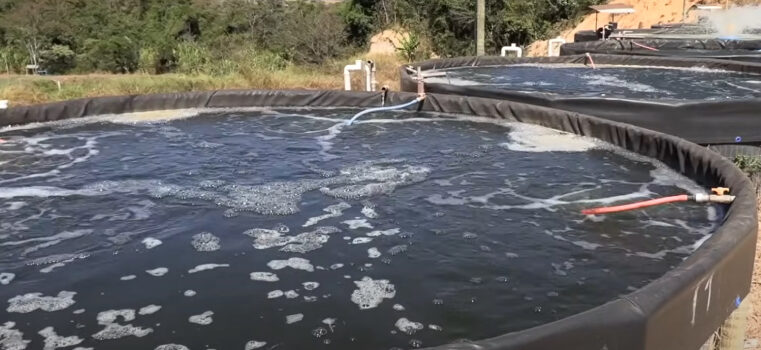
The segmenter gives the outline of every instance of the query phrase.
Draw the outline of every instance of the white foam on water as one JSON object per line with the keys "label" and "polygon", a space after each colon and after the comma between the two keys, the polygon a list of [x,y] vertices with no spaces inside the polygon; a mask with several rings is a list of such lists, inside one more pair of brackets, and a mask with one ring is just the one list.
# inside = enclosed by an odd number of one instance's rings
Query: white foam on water
{"label": "white foam on water", "polygon": [[250,279],[254,281],[272,282],[276,282],[280,280],[279,279],[277,275],[273,273],[267,272],[253,272],[251,273],[250,274]]}
{"label": "white foam on water", "polygon": [[147,306],[146,306],[139,309],[138,312],[139,315],[148,315],[153,314],[159,311],[162,307],[158,305],[154,305],[152,304]]}
{"label": "white foam on water", "polygon": [[511,130],[509,135],[510,141],[499,145],[512,151],[525,152],[585,152],[600,146],[600,143],[594,139],[556,130],[534,125],[517,123],[510,124]]}
{"label": "white foam on water", "polygon": [[131,309],[122,309],[120,310],[109,310],[98,313],[97,318],[98,324],[103,325],[105,328],[92,335],[93,338],[97,340],[110,340],[117,339],[129,336],[143,337],[153,332],[153,328],[143,328],[134,326],[130,324],[123,325],[116,322],[120,316],[124,322],[129,322],[135,320],[135,310]]}
{"label": "white foam on water", "polygon": [[74,350],[94,350],[94,348],[92,347],[84,348],[86,347],[78,347],[71,349]]}
{"label": "white foam on water", "polygon": [[373,248],[369,248],[367,251],[368,255],[369,258],[373,259],[378,258],[382,255],[378,249],[374,247]]}
{"label": "white foam on water", "polygon": [[196,291],[192,290],[187,290],[182,294],[187,297],[192,297],[196,295],[197,294]]}
{"label": "white foam on water", "polygon": [[14,273],[2,272],[4,273],[0,273],[0,285],[7,285],[11,283],[15,278],[16,275]]}
{"label": "white foam on water", "polygon": [[435,324],[430,324],[429,323],[428,328],[435,331],[443,331],[443,327]]}
{"label": "white foam on water", "polygon": [[393,256],[406,252],[408,250],[408,246],[405,244],[400,244],[402,245],[397,245],[392,247],[387,250],[387,253]]}
{"label": "white foam on water", "polygon": [[303,320],[304,315],[300,313],[296,314],[288,315],[286,317],[286,322],[287,324],[291,324],[299,322]]}
{"label": "white foam on water", "polygon": [[157,268],[149,270],[146,270],[146,274],[147,273],[155,277],[160,277],[168,273],[168,268],[164,267],[159,267]]}
{"label": "white foam on water", "polygon": [[85,312],[85,309],[78,309],[76,310],[75,310],[71,313],[76,314],[81,314]]}
{"label": "white foam on water", "polygon": [[395,229],[383,230],[378,230],[372,231],[366,234],[366,236],[372,237],[385,236],[392,236],[397,234],[401,231],[400,230],[399,228],[393,228]]}
{"label": "white foam on water", "polygon": [[285,291],[284,294],[287,299],[294,299],[299,297],[299,294],[294,290],[287,290],[289,291]]}
{"label": "white foam on water", "polygon": [[298,212],[303,194],[319,189],[322,193],[336,198],[349,199],[357,199],[376,195],[392,193],[397,187],[411,185],[425,180],[430,172],[428,168],[405,165],[394,167],[399,161],[380,160],[367,161],[341,169],[338,175],[328,178],[299,180],[288,182],[275,182],[252,186],[247,186],[235,184],[219,186],[215,188],[185,187],[168,184],[155,180],[104,181],[73,190],[54,187],[12,187],[0,188],[0,198],[30,197],[103,196],[113,193],[147,193],[152,197],[158,199],[166,198],[193,199],[208,201],[220,206],[229,208],[231,213],[250,211],[265,215],[289,215]]}
{"label": "white foam on water", "polygon": [[202,313],[202,314],[190,316],[188,320],[191,324],[192,323],[200,325],[207,325],[211,324],[213,321],[212,315],[213,317],[214,313],[215,312],[210,311],[206,311]]}
{"label": "white foam on water", "polygon": [[395,286],[387,280],[374,280],[369,277],[363,277],[362,280],[354,282],[358,289],[354,290],[351,296],[351,301],[359,306],[361,310],[371,309],[376,307],[385,299],[392,299],[396,294]]}
{"label": "white foam on water", "polygon": [[153,238],[149,237],[144,239],[143,239],[141,243],[145,244],[146,249],[152,249],[164,243],[160,240]]}
{"label": "white foam on water", "polygon": [[328,153],[333,149],[333,144],[332,140],[336,138],[340,134],[345,123],[339,123],[326,130],[328,134],[320,136],[316,138],[318,144],[321,148],[319,154],[327,161],[339,158],[338,156]]}
{"label": "white foam on water", "polygon": [[119,310],[109,310],[98,313],[97,317],[98,324],[103,325],[111,324],[116,322],[120,316],[125,322],[133,321],[135,318],[135,310],[131,309],[121,309]]}
{"label": "white foam on water", "polygon": [[210,263],[208,264],[202,264],[195,267],[189,270],[188,271],[189,274],[192,274],[204,271],[211,270],[219,268],[226,268],[231,266],[228,264],[220,264]]}
{"label": "white foam on water", "polygon": [[0,326],[0,348],[4,350],[25,350],[30,342],[31,341],[23,339],[23,332],[15,329],[15,322],[8,321],[1,325]]}
{"label": "white foam on water", "polygon": [[375,219],[379,216],[372,206],[371,207],[366,205],[362,208],[361,212],[364,216],[371,219]]}
{"label": "white foam on water", "polygon": [[343,213],[344,210],[351,208],[351,205],[345,202],[341,202],[335,205],[331,205],[323,209],[323,211],[329,213],[318,216],[310,218],[307,221],[302,227],[308,227],[314,225],[323,220],[336,217],[340,217]]}
{"label": "white foam on water", "polygon": [[280,270],[289,267],[293,269],[306,271],[310,272],[314,272],[314,267],[309,260],[301,258],[290,258],[286,260],[273,260],[268,262],[267,266],[274,270]]}
{"label": "white foam on water", "polygon": [[355,218],[357,219],[343,221],[342,223],[346,224],[349,228],[350,229],[354,230],[355,229],[364,228],[373,229],[373,226],[365,219]]}
{"label": "white foam on water", "polygon": [[28,239],[17,241],[10,241],[1,243],[0,246],[14,246],[25,245],[29,243],[40,242],[45,242],[43,243],[37,244],[27,248],[22,252],[22,255],[26,255],[37,251],[46,248],[56,245],[64,241],[79,238],[90,234],[94,231],[89,229],[85,230],[80,230],[66,231],[50,236],[30,238]]}
{"label": "white foam on water", "polygon": [[370,242],[374,239],[370,237],[357,237],[352,240],[351,244],[356,245],[361,244],[365,244]]}
{"label": "white foam on water", "polygon": [[268,291],[267,298],[269,299],[273,299],[281,297],[285,294],[284,293],[282,290],[274,290],[269,292]]}
{"label": "white foam on water", "polygon": [[192,237],[192,241],[191,243],[195,250],[199,252],[209,252],[216,251],[221,249],[220,238],[208,232],[204,232],[195,235]]}
{"label": "white foam on water", "polygon": [[665,186],[673,186],[684,190],[691,194],[706,193],[705,189],[697,184],[692,180],[685,176],[665,167],[665,165],[660,164],[656,164],[656,168],[650,171],[650,174],[653,179],[653,184]]}
{"label": "white foam on water", "polygon": [[266,346],[267,343],[268,342],[251,340],[247,342],[244,348],[244,350],[253,350],[261,348],[265,346]]}
{"label": "white foam on water", "polygon": [[331,270],[336,270],[341,268],[345,265],[341,263],[334,263],[336,264],[332,264],[330,267]]}
{"label": "white foam on water", "polygon": [[91,194],[83,191],[75,190],[70,190],[57,187],[45,186],[30,186],[26,187],[0,187],[0,199],[7,199],[21,197],[33,197],[37,198],[60,197],[65,197],[79,195],[98,195],[96,194]]}
{"label": "white foam on water", "polygon": [[138,276],[134,275],[128,275],[120,277],[120,280],[125,281],[132,280],[136,278]]}
{"label": "white foam on water", "polygon": [[399,304],[394,304],[392,308],[396,311],[405,311],[406,309],[403,305]]}
{"label": "white foam on water", "polygon": [[[44,268],[39,270],[42,273],[49,273],[58,268],[65,266],[66,264],[62,262],[57,262],[59,263],[55,263]],[[74,260],[72,259],[73,260],[68,260],[70,261]]]}
{"label": "white foam on water", "polygon": [[188,347],[180,344],[171,343],[169,344],[165,344],[157,346],[154,350],[190,350]]}
{"label": "white foam on water", "polygon": [[18,210],[26,206],[28,204],[25,202],[9,202],[5,205],[7,205],[6,209],[10,211],[13,211]]}
{"label": "white foam on water", "polygon": [[309,291],[314,290],[318,288],[320,284],[317,282],[303,282],[302,285],[303,286],[305,290]]}
{"label": "white foam on water", "polygon": [[38,332],[38,334],[44,337],[44,350],[54,350],[60,348],[64,348],[74,346],[79,344],[84,340],[76,336],[71,336],[67,337],[59,336],[55,331],[53,327],[46,327]]}
{"label": "white foam on water", "polygon": [[59,311],[67,308],[75,303],[74,296],[78,293],[69,291],[60,291],[57,296],[44,296],[40,293],[30,293],[16,296],[8,300],[9,304],[6,312],[17,313],[29,313],[38,310],[49,312]]}
{"label": "white foam on water", "polygon": [[411,335],[415,333],[420,330],[424,329],[424,325],[422,323],[411,321],[404,317],[397,320],[395,324],[396,328],[402,332]]}
{"label": "white foam on water", "polygon": [[649,85],[623,80],[617,77],[611,75],[591,74],[585,74],[580,77],[585,80],[588,85],[597,86],[610,86],[620,88],[624,88],[631,91],[640,92],[657,93],[666,96],[670,95],[670,92],[657,89],[654,87]]}
{"label": "white foam on water", "polygon": [[257,249],[269,249],[275,247],[283,247],[279,250],[286,252],[300,253],[303,254],[321,248],[329,239],[331,234],[340,232],[340,229],[329,226],[324,227],[319,227],[312,231],[303,233],[293,236],[284,235],[282,232],[276,230],[260,229],[252,229],[243,233],[255,239],[253,246]]}

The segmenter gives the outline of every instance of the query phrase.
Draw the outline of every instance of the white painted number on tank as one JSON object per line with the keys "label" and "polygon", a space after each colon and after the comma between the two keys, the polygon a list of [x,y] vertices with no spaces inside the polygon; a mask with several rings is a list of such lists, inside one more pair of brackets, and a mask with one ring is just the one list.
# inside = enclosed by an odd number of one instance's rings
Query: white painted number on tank
{"label": "white painted number on tank", "polygon": [[696,316],[696,312],[698,304],[698,295],[700,291],[702,286],[703,291],[707,293],[706,306],[706,314],[710,308],[711,297],[712,293],[712,280],[714,275],[712,274],[706,279],[704,279],[699,282],[694,291],[693,297],[692,310],[692,314],[691,325],[695,325]]}

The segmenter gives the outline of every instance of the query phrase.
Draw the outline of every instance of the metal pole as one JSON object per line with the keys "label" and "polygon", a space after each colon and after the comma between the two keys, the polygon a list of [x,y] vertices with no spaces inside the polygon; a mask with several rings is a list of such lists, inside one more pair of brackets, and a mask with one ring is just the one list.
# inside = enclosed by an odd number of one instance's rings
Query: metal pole
{"label": "metal pole", "polygon": [[486,15],[485,4],[485,0],[477,0],[477,50],[476,55],[481,56],[485,55],[485,19]]}
{"label": "metal pole", "polygon": [[687,12],[686,5],[686,0],[683,0],[683,8],[682,19],[682,23],[685,23],[686,21],[686,16]]}

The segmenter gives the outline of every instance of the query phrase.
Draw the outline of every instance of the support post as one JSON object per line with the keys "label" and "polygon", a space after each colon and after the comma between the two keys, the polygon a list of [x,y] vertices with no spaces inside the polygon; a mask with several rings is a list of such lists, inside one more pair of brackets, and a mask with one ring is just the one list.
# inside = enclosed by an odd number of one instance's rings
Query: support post
{"label": "support post", "polygon": [[748,317],[751,312],[751,307],[749,299],[750,296],[747,296],[723,324],[719,330],[716,343],[716,350],[742,350],[744,347],[746,326]]}
{"label": "support post", "polygon": [[485,0],[477,0],[477,39],[477,51],[476,55],[481,56],[485,55],[485,19],[486,15],[485,4]]}

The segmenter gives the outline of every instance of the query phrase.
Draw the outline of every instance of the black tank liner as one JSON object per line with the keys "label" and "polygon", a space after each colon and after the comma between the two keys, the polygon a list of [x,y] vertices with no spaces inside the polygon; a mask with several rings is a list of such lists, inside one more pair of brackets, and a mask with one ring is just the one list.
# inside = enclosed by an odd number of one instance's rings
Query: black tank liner
{"label": "black tank liner", "polygon": [[[493,98],[567,110],[631,124],[684,138],[701,145],[717,145],[750,146],[744,150],[758,153],[758,146],[761,142],[761,133],[755,132],[761,125],[757,114],[761,108],[761,98],[719,99],[708,101],[694,98],[678,101],[649,98],[596,97],[585,97],[568,93],[552,93],[533,87],[534,91],[527,91],[521,87],[468,84],[461,85],[439,82],[443,80],[425,84],[427,92]],[[755,75],[761,73],[761,64],[755,63],[704,59],[610,55],[576,55],[572,56],[527,58],[491,57],[468,57],[431,60],[400,68],[402,91],[417,91],[417,82],[409,67],[422,67],[424,77],[427,72],[461,68],[486,67],[496,68],[512,66],[543,65],[590,65],[590,56],[595,65],[672,68],[692,68],[712,70],[723,70],[744,74]],[[591,68],[589,75],[595,72]]]}

